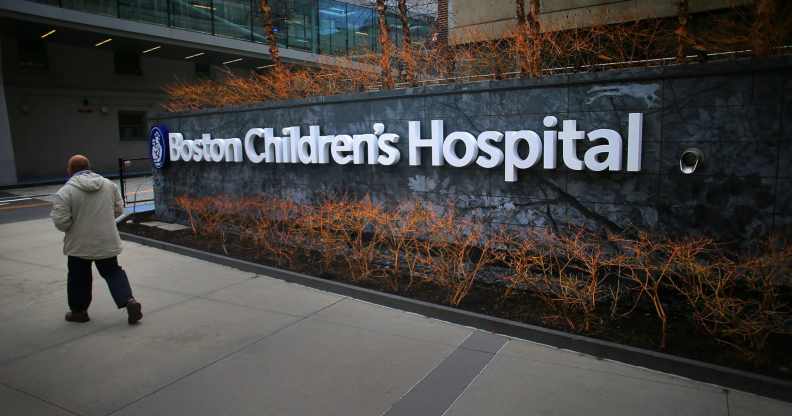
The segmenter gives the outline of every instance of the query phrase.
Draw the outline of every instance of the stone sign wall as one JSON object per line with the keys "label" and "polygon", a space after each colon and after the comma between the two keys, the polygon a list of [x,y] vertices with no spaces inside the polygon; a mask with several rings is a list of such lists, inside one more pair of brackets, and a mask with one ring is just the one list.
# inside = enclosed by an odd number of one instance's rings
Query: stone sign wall
{"label": "stone sign wall", "polygon": [[[187,139],[198,139],[206,132],[217,138],[244,138],[247,131],[254,127],[281,129],[298,125],[305,136],[310,125],[320,125],[322,134],[370,134],[374,123],[384,123],[386,132],[400,134],[401,161],[393,166],[250,163],[174,162],[154,174],[157,214],[166,219],[180,218],[173,199],[180,195],[274,195],[304,202],[334,195],[368,196],[389,206],[421,200],[441,204],[452,202],[462,213],[478,216],[494,224],[552,227],[569,223],[615,230],[631,226],[677,233],[703,233],[732,241],[770,232],[789,232],[792,225],[792,59],[777,58],[759,63],[740,61],[552,76],[537,80],[508,80],[315,98],[226,109],[153,115],[151,124],[164,124]],[[601,128],[618,130],[627,143],[628,113],[643,113],[642,171],[570,171],[559,158],[557,169],[545,170],[541,164],[519,172],[517,182],[504,182],[503,169],[484,169],[474,164],[463,168],[430,165],[430,150],[423,150],[423,166],[408,165],[408,121],[421,121],[422,138],[429,138],[431,120],[444,120],[445,134],[461,130],[477,135],[483,131],[532,130],[542,134],[544,116],[577,120],[578,128],[585,131]],[[683,150],[696,147],[703,153],[703,164],[690,176],[680,173],[679,160]],[[586,144],[577,149],[582,157]]]}

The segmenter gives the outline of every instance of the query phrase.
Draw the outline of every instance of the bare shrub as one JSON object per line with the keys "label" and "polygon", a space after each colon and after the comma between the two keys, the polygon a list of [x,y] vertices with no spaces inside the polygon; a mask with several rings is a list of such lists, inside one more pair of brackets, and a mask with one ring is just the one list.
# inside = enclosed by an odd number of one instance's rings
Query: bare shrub
{"label": "bare shrub", "polygon": [[194,236],[220,241],[225,251],[229,234],[238,233],[241,241],[251,242],[261,256],[289,268],[299,265],[298,260],[318,263],[324,271],[339,273],[352,282],[378,281],[386,288],[396,292],[418,288],[417,282],[431,282],[444,291],[447,304],[458,306],[467,298],[484,269],[494,265],[505,271],[504,299],[518,292],[536,297],[546,304],[548,311],[541,320],[563,324],[576,331],[594,332],[607,323],[605,318],[628,318],[638,311],[652,310],[660,324],[660,349],[668,347],[669,305],[676,301],[674,318],[689,320],[710,337],[741,352],[748,360],[761,361],[771,335],[792,333],[792,309],[787,286],[792,275],[792,248],[786,240],[771,237],[749,252],[731,253],[710,238],[673,238],[638,230],[604,236],[583,228],[572,227],[557,232],[541,229],[502,229],[494,233],[486,231],[484,221],[461,217],[451,204],[445,207],[413,203],[387,211],[368,196],[355,200],[342,196],[311,203],[299,203],[275,197],[263,197],[235,199],[225,196],[199,197],[177,196],[176,204],[183,210]]}
{"label": "bare shrub", "polygon": [[750,360],[760,360],[770,334],[792,334],[792,311],[779,294],[783,278],[787,278],[792,272],[792,248],[785,241],[769,238],[753,253],[734,260],[718,252],[710,252],[713,247],[709,240],[704,244],[688,244],[683,246],[684,255],[680,256],[674,270],[674,288],[684,296],[692,310],[695,323],[708,334],[740,351]]}

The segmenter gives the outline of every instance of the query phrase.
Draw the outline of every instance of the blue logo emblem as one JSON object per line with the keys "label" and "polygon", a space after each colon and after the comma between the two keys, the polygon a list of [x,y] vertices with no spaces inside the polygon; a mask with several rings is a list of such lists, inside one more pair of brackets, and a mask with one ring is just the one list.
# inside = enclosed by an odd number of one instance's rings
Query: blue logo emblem
{"label": "blue logo emblem", "polygon": [[169,151],[168,146],[168,134],[169,132],[166,126],[162,125],[155,125],[150,132],[150,154],[154,168],[161,169],[167,165]]}

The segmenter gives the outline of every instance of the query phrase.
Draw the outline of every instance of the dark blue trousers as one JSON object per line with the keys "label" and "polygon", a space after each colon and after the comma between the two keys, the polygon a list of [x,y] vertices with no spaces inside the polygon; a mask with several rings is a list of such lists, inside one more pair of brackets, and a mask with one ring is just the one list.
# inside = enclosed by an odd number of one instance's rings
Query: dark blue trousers
{"label": "dark blue trousers", "polygon": [[113,299],[118,308],[124,308],[133,295],[126,273],[119,265],[116,257],[97,260],[92,260],[68,256],[68,276],[67,283],[68,305],[72,311],[87,311],[92,299],[92,271],[91,266],[95,261],[98,272],[107,282]]}

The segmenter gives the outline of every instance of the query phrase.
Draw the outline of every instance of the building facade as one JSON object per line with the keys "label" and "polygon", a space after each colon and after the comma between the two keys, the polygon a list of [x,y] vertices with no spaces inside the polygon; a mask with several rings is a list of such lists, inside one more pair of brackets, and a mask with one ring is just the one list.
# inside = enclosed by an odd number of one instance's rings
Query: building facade
{"label": "building facade", "polygon": [[[159,104],[165,97],[162,87],[173,82],[219,77],[228,71],[243,73],[266,70],[271,66],[257,0],[0,0],[0,186],[58,180],[63,179],[65,161],[72,153],[84,153],[94,162],[96,171],[112,175],[118,172],[118,158],[147,157],[146,120],[149,113],[160,109]],[[353,65],[356,51],[377,48],[378,26],[374,9],[366,1],[344,2],[325,0],[272,0],[274,23],[284,61],[298,66],[315,66],[320,64]],[[411,30],[414,42],[424,41],[431,29],[431,17],[418,11],[412,13]],[[401,43],[401,27],[395,9],[390,7],[388,19],[394,42]]]}
{"label": "building facade", "polygon": [[[677,15],[679,0],[541,0],[539,14],[540,25],[543,31],[554,31],[639,20],[639,19],[668,17]],[[516,6],[514,0],[449,0],[449,40],[452,44],[465,43],[472,39],[479,40],[494,39],[506,36],[516,27]],[[716,10],[751,3],[745,0],[688,0],[689,14]],[[524,0],[527,9],[530,0]]]}

